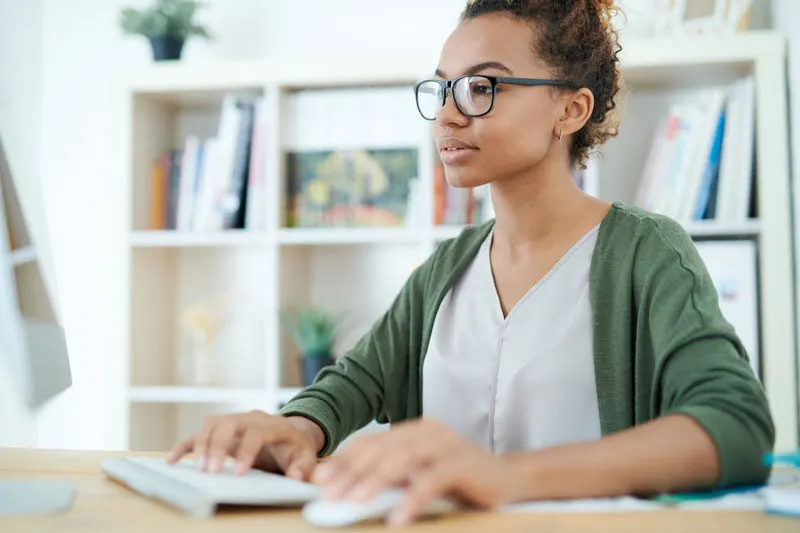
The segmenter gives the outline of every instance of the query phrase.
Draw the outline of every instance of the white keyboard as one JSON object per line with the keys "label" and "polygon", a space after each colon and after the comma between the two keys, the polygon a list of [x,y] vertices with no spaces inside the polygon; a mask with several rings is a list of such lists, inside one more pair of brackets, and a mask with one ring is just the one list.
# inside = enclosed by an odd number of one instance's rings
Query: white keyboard
{"label": "white keyboard", "polygon": [[183,460],[174,466],[159,458],[130,457],[122,459],[111,459],[103,462],[103,470],[108,476],[121,482],[142,495],[166,502],[193,515],[207,517],[214,513],[219,504],[242,505],[283,506],[300,506],[319,497],[323,489],[310,483],[301,482],[275,474],[252,470],[243,475],[234,475],[232,465],[226,465],[222,473],[209,473],[200,471],[193,460]]}
{"label": "white keyboard", "polygon": [[233,464],[225,464],[221,473],[209,473],[200,471],[193,460],[183,460],[173,466],[163,460],[155,458],[133,458],[131,461],[155,472],[201,490],[219,501],[239,502],[249,500],[258,501],[278,497],[282,500],[295,501],[308,501],[318,496],[321,491],[318,487],[279,475],[251,469],[243,475],[235,475]]}

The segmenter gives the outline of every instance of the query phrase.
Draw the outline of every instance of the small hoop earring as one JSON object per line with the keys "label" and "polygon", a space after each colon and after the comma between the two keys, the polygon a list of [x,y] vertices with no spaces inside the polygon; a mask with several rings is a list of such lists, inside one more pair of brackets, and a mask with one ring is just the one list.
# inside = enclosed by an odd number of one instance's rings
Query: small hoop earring
{"label": "small hoop earring", "polygon": [[557,140],[558,144],[559,143],[562,141],[563,133],[563,129],[561,129],[560,132],[559,136]]}

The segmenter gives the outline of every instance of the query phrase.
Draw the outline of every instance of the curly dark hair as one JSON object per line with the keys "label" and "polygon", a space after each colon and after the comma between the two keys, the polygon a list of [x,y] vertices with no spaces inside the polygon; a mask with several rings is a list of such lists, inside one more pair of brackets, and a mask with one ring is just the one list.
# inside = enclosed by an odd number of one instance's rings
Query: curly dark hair
{"label": "curly dark hair", "polygon": [[584,127],[574,134],[570,152],[571,163],[582,167],[590,149],[617,135],[619,122],[612,112],[616,109],[622,86],[619,64],[619,51],[618,34],[611,22],[612,17],[620,12],[613,0],[469,0],[461,16],[462,22],[488,13],[502,13],[531,24],[534,36],[532,44],[534,51],[552,71],[554,75],[590,90],[594,97],[594,107],[591,115]]}

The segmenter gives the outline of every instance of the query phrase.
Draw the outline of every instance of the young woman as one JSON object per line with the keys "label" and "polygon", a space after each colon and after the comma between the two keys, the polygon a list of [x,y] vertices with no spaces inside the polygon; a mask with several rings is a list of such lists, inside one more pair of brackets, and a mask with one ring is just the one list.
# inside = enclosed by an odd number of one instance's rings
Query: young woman
{"label": "young woman", "polygon": [[[407,501],[394,518],[400,522],[411,520],[428,499],[445,493],[487,507],[520,500],[644,495],[762,482],[768,474],[760,459],[774,445],[774,428],[764,391],[752,372],[741,342],[719,311],[715,289],[689,236],[674,221],[618,203],[609,204],[586,195],[574,184],[570,170],[584,162],[588,150],[616,134],[612,113],[620,90],[616,36],[609,23],[615,9],[611,0],[476,0],[467,4],[461,21],[444,46],[434,79],[420,83],[415,91],[421,115],[434,122],[434,132],[448,183],[459,188],[490,184],[496,219],[443,244],[414,272],[390,308],[361,341],[275,416],[257,412],[209,419],[200,432],[174,448],[171,461],[193,450],[206,470],[216,471],[226,456],[237,458],[241,472],[253,466],[324,484],[331,498],[366,499],[389,485],[408,487]],[[393,431],[362,437],[318,467],[316,457],[329,455],[347,436],[374,419],[395,424]]]}

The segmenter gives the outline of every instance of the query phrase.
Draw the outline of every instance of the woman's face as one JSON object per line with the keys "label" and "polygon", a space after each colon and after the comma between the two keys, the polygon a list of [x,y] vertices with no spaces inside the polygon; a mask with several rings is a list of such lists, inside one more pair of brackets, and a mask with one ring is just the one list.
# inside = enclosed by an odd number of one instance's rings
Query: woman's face
{"label": "woman's face", "polygon": [[[438,113],[434,125],[434,137],[449,185],[459,187],[474,187],[490,182],[513,178],[536,166],[545,156],[557,139],[557,121],[564,113],[564,105],[552,87],[498,84],[493,107],[487,115],[471,119],[458,111],[449,90],[445,105]],[[443,47],[436,77],[447,81],[466,74],[550,79],[555,78],[536,57],[532,49],[532,30],[530,25],[502,14],[489,14],[463,22],[450,36]]]}

